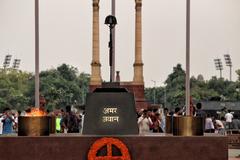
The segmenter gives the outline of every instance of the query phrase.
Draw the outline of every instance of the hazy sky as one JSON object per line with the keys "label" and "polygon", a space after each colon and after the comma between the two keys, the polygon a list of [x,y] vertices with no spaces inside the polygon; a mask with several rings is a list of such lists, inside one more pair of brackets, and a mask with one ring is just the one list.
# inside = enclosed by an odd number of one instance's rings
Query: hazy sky
{"label": "hazy sky", "polygon": [[[90,65],[92,52],[92,0],[40,0],[40,69],[43,70],[58,66],[63,63],[69,64],[78,68],[80,72],[85,72],[90,73],[91,69]],[[223,55],[227,53],[231,55],[233,63],[233,80],[236,80],[235,70],[240,68],[240,0],[192,0],[191,31],[191,75],[195,75],[202,74],[206,80],[215,75],[219,76],[219,72],[215,70],[213,58],[221,58],[224,64],[224,59]],[[171,70],[177,63],[181,63],[185,69],[185,4],[186,0],[143,0],[143,49],[144,77],[146,86],[153,86],[152,80],[156,81],[158,86],[163,84]],[[0,0],[0,65],[1,67],[7,53],[13,54],[13,58],[19,58],[22,60],[20,69],[34,72],[34,0]],[[134,0],[117,0],[117,6],[116,15],[118,22],[116,29],[116,70],[120,70],[121,81],[131,81],[133,77],[135,18],[135,4]],[[108,28],[104,23],[105,17],[111,13],[111,0],[100,0],[100,40],[102,72],[102,76],[104,80],[109,80],[108,51],[109,32]],[[229,78],[229,69],[224,65],[223,77]]]}

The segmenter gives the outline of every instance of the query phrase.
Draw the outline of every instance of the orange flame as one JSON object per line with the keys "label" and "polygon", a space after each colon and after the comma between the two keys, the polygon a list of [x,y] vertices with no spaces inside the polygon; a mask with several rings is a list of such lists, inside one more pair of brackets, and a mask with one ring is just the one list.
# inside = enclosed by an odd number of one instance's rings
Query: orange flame
{"label": "orange flame", "polygon": [[25,116],[29,117],[34,116],[32,117],[43,116],[47,116],[47,113],[43,110],[39,108],[31,108],[31,112],[29,113],[25,113],[27,114]]}

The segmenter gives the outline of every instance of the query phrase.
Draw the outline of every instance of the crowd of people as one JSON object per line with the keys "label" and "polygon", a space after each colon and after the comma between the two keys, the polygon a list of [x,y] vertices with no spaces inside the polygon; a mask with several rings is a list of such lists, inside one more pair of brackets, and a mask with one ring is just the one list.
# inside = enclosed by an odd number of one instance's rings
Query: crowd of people
{"label": "crowd of people", "polygon": [[161,133],[165,132],[166,121],[166,117],[168,114],[168,109],[166,108],[165,107],[164,112],[159,112],[159,110],[158,109],[152,110],[148,110],[142,109],[138,114],[138,121],[139,133],[142,134],[151,133],[149,132],[157,133]]}
{"label": "crowd of people", "polygon": [[[240,117],[237,116],[237,114],[232,114],[231,110],[227,110],[227,108],[223,108],[219,114],[212,115],[202,110],[202,104],[197,102],[196,106],[193,106],[192,111],[192,116],[201,117],[202,117],[203,121],[203,128],[206,134],[207,133],[217,133],[222,135],[226,135],[228,131],[240,133]],[[166,130],[166,117],[169,116],[175,117],[177,116],[181,116],[185,115],[185,111],[184,107],[182,108],[176,107],[174,111],[169,111],[166,107],[165,109],[161,111],[157,109],[153,110],[141,110],[138,114],[138,122],[139,130],[140,134],[154,133],[158,132],[163,134]]]}
{"label": "crowd of people", "polygon": [[[83,128],[83,126],[84,112],[74,111],[73,111],[71,106],[69,105],[70,106],[66,106],[65,111],[64,109],[51,111],[53,112],[46,111],[46,114],[51,117],[55,117],[56,121],[56,133],[81,133]],[[5,108],[2,114],[0,114],[0,135],[2,134],[6,135],[7,134],[16,134],[18,131],[18,117],[27,115],[28,112],[31,112],[31,109],[29,108],[23,111],[20,111],[10,110],[10,108]]]}
{"label": "crowd of people", "polygon": [[75,112],[71,110],[71,106],[66,106],[66,110],[61,109],[61,112],[54,113],[54,111],[51,116],[57,117],[56,118],[56,133],[82,133],[84,117],[84,112],[79,113],[81,112],[75,111]]}
{"label": "crowd of people", "polygon": [[[240,120],[238,116],[225,108],[222,109],[219,113],[214,116],[202,110],[202,105],[198,102],[192,111],[193,116],[200,117],[204,120],[204,124],[203,129],[204,127],[206,133],[218,133],[224,135],[230,130],[235,131],[239,133],[240,129]],[[157,133],[166,133],[166,116],[172,116],[172,117],[185,115],[184,108],[176,107],[174,111],[169,111],[167,108],[161,109],[146,110],[144,109],[140,110],[137,114],[138,119],[137,120],[138,125],[140,134]],[[84,111],[81,112],[77,110],[73,111],[71,106],[66,106],[65,109],[55,110],[51,112],[46,111],[48,116],[55,117],[56,121],[56,133],[82,133],[83,128],[84,116]],[[23,116],[27,114],[27,113],[31,111],[30,109],[23,111],[18,111],[10,110],[10,108],[5,108],[4,113],[0,114],[0,134],[10,134],[17,133],[18,127],[18,116]]]}

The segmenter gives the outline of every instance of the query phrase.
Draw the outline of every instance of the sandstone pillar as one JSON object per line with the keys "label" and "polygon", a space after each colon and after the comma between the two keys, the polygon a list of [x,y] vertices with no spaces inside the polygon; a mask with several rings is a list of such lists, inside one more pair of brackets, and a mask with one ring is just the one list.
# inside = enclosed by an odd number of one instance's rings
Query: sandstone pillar
{"label": "sandstone pillar", "polygon": [[91,72],[90,85],[95,86],[101,85],[102,80],[101,76],[101,72],[100,55],[100,49],[99,32],[99,1],[101,0],[93,0],[93,22],[92,43],[92,57],[91,68]]}
{"label": "sandstone pillar", "polygon": [[135,61],[133,67],[134,65],[134,73],[133,84],[142,85],[144,84],[143,71],[142,53],[142,0],[135,0],[136,5],[135,7],[136,11],[135,24]]}

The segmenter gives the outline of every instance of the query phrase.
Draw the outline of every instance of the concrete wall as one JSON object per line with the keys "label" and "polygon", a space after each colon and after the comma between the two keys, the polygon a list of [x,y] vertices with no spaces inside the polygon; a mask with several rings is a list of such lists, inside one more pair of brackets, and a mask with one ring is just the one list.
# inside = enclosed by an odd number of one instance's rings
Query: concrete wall
{"label": "concrete wall", "polygon": [[[206,136],[198,137],[184,137],[162,136],[123,136],[121,137],[116,137],[119,139],[127,146],[130,152],[132,160],[228,160],[228,154],[227,137],[204,137]],[[93,137],[87,136],[53,136],[49,137],[0,137],[0,159],[3,160],[87,160],[87,155],[90,147],[95,141],[101,137],[97,136]]]}

